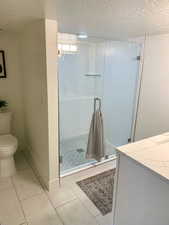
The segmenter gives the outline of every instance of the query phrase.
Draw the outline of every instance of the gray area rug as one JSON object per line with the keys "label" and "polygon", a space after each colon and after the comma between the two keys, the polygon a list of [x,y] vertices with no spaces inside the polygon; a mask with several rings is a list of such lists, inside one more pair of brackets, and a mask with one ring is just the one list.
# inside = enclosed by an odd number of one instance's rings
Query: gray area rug
{"label": "gray area rug", "polygon": [[112,211],[113,193],[114,183],[115,169],[112,169],[97,175],[88,178],[78,182],[77,183],[80,187],[94,204],[97,208],[101,211],[102,215],[106,215],[108,213]]}

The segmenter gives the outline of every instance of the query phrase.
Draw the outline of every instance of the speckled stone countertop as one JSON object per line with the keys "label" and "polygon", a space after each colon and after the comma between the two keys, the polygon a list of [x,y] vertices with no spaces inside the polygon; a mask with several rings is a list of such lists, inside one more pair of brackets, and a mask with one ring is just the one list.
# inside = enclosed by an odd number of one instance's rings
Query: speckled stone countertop
{"label": "speckled stone countertop", "polygon": [[142,140],[131,144],[129,144],[119,147],[116,148],[118,152],[122,153],[138,162],[139,163],[148,168],[151,170],[169,181],[169,133],[165,133],[163,134],[145,139]]}

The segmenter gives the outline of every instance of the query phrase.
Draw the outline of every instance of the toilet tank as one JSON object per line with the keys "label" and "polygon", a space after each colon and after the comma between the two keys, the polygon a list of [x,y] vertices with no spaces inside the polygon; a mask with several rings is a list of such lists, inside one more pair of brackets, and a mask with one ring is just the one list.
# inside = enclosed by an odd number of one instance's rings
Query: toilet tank
{"label": "toilet tank", "polygon": [[12,116],[11,112],[0,112],[0,135],[6,134],[10,134],[11,130],[11,120]]}

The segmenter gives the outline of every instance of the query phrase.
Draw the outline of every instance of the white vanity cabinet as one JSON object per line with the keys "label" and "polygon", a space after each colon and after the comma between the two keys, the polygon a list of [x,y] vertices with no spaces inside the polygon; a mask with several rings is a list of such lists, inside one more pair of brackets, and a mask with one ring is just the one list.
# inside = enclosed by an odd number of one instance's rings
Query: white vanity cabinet
{"label": "white vanity cabinet", "polygon": [[117,168],[117,172],[115,181],[113,210],[114,214],[114,221],[113,225],[169,225],[169,132],[161,135],[153,137],[117,148],[118,159]]}

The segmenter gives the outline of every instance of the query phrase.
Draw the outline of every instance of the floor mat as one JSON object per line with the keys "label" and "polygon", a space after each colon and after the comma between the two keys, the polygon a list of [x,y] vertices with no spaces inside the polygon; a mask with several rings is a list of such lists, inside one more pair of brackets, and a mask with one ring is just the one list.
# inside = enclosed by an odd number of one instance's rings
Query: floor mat
{"label": "floor mat", "polygon": [[113,193],[114,183],[115,169],[113,169],[102,173],[77,182],[77,183],[79,186],[86,194],[89,198],[101,212],[103,214],[101,215],[106,215],[108,213],[112,211]]}

